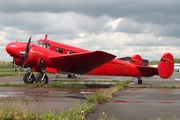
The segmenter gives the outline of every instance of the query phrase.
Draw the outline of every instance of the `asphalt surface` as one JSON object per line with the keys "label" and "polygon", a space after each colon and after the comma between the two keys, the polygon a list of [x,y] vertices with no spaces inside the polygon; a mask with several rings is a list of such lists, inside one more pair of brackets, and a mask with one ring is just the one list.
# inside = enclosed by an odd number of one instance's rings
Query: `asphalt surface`
{"label": "asphalt surface", "polygon": [[[114,118],[120,120],[148,120],[160,118],[164,120],[173,118],[180,119],[180,89],[157,89],[129,88],[118,93],[109,101],[94,108],[93,112],[86,117],[87,120],[96,120],[103,117],[107,120]],[[0,87],[0,98],[6,99],[6,101],[12,98],[18,98],[15,103],[18,102],[22,102],[22,98],[29,98],[25,105],[28,110],[32,109],[37,112],[46,112],[50,110],[54,110],[58,113],[63,109],[70,108],[78,104],[82,104],[85,100],[85,95],[94,92],[99,89],[88,88],[90,89],[79,89],[57,88],[43,88],[21,87]],[[174,73],[172,77],[168,79],[162,79],[157,76],[149,78],[143,78],[143,85],[180,85],[180,73]],[[107,76],[109,77],[99,76],[76,76],[80,81],[87,80],[97,80],[95,81],[102,80],[129,80],[133,77],[115,77]],[[7,77],[0,77],[0,83],[22,83],[22,76],[9,76]],[[50,83],[58,79],[53,75],[49,75],[50,79],[51,79]],[[131,85],[137,85],[137,79],[134,79]],[[65,79],[67,76],[61,74],[59,79]]]}
{"label": "asphalt surface", "polygon": [[[87,119],[92,120],[96,120],[103,117],[104,118],[108,120],[114,118],[120,120],[155,120],[159,119],[164,120],[171,119],[175,118],[176,120],[180,120],[180,89],[153,89],[133,88],[129,88],[122,91],[121,91],[115,95],[112,99],[104,104],[98,105],[91,114],[87,116]],[[146,85],[154,85],[169,86],[167,85],[176,86],[180,86],[180,80],[179,82],[180,74],[180,73],[174,73],[172,77],[168,79],[162,79],[157,76],[156,76],[149,78],[143,78],[143,84]],[[131,83],[132,87],[133,85],[137,85],[137,80],[135,80]]]}

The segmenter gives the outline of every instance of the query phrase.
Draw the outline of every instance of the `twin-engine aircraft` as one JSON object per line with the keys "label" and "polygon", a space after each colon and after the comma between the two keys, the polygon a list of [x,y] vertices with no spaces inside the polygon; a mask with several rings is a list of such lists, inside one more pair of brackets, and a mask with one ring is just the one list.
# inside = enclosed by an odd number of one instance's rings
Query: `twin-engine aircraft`
{"label": "twin-engine aircraft", "polygon": [[[130,62],[128,63],[119,59],[115,59],[116,56],[106,52],[100,51],[91,51],[72,46],[56,42],[52,40],[48,40],[45,34],[45,38],[35,42],[31,42],[31,36],[27,42],[13,42],[9,43],[6,47],[6,51],[13,57],[15,64],[24,68],[28,67],[31,69],[23,77],[23,81],[27,84],[34,83],[38,83],[40,82],[46,84],[50,81],[46,73],[46,72],[58,74],[60,72],[65,72],[78,74],[91,75],[98,75],[121,76],[130,76],[138,78],[138,83],[142,85],[142,81],[141,77],[150,77],[155,75],[159,75],[160,77],[165,79],[170,77],[174,70],[174,58],[172,54],[168,52],[163,54],[162,58],[160,60],[158,67],[143,66],[143,60],[140,55],[137,54],[132,57]],[[40,72],[35,76],[32,72]]]}

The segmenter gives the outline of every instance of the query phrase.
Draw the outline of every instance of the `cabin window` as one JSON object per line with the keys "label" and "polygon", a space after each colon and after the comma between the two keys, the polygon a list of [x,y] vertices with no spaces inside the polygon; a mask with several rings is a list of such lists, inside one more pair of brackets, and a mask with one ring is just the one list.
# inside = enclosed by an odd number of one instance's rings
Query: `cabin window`
{"label": "cabin window", "polygon": [[61,53],[63,53],[63,49],[59,48],[56,48],[56,52]]}
{"label": "cabin window", "polygon": [[67,55],[68,54],[73,54],[76,53],[72,51],[68,51]]}

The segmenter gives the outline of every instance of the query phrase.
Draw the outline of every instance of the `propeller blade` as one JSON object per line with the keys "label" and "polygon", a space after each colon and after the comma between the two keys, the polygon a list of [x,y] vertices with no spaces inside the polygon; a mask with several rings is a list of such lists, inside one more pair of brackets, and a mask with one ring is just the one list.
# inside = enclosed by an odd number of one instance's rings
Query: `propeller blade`
{"label": "propeller blade", "polygon": [[30,36],[26,47],[25,52],[28,53],[29,52],[29,48],[31,41],[32,36]]}
{"label": "propeller blade", "polygon": [[27,57],[28,57],[29,49],[29,48],[31,41],[32,36],[30,35],[28,42],[26,46],[24,54],[22,60],[22,65],[21,63],[22,70],[24,68],[24,64]]}
{"label": "propeller blade", "polygon": [[24,68],[25,57],[23,55],[21,66],[21,68]]}

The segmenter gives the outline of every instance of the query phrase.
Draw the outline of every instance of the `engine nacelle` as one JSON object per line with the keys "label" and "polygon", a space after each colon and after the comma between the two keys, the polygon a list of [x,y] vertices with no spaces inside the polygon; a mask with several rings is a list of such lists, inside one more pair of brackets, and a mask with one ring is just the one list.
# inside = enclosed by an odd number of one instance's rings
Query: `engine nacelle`
{"label": "engine nacelle", "polygon": [[19,66],[23,65],[22,64],[22,59],[14,58],[14,63]]}
{"label": "engine nacelle", "polygon": [[35,49],[32,47],[29,52],[28,57],[25,63],[27,63],[27,66],[35,67],[34,66],[43,68],[45,66],[45,62],[46,56],[44,52],[46,51],[40,50],[38,49],[42,49],[44,48],[40,48],[36,47]]}

